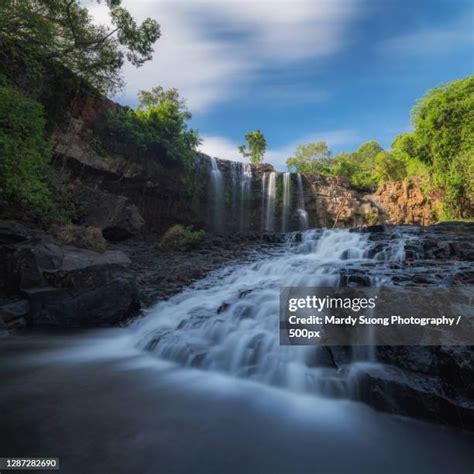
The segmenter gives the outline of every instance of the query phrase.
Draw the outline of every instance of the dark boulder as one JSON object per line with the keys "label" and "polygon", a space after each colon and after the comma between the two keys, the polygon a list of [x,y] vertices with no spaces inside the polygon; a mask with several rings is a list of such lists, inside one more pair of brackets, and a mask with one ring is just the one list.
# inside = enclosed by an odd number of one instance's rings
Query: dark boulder
{"label": "dark boulder", "polygon": [[7,324],[15,319],[24,318],[29,325],[47,327],[66,327],[111,326],[136,314],[140,306],[134,273],[129,269],[130,261],[121,251],[109,251],[101,253],[69,246],[62,246],[50,236],[39,236],[14,244],[0,245],[0,255],[3,264],[0,274],[0,284],[3,290],[15,297],[26,296],[29,306],[28,311],[24,312],[24,307],[2,307],[1,318]]}
{"label": "dark boulder", "polygon": [[97,189],[84,186],[80,186],[75,190],[74,199],[79,210],[80,215],[79,220],[82,225],[101,228],[104,238],[111,241],[118,241],[127,239],[136,235],[140,232],[144,225],[144,221],[137,206],[131,203],[129,199],[123,196],[108,193]]}
{"label": "dark boulder", "polygon": [[23,328],[26,324],[26,318],[29,312],[29,304],[27,300],[18,300],[20,301],[11,302],[0,306],[0,328],[9,329],[16,329]]}
{"label": "dark boulder", "polygon": [[28,297],[30,305],[30,311],[28,321],[32,326],[53,327],[73,327],[108,326],[116,324],[136,314],[140,305],[134,276],[127,268],[130,263],[129,259],[122,252],[110,251],[100,254],[92,251],[65,246],[62,264],[57,268],[44,271],[45,286],[28,289],[24,291]]}
{"label": "dark boulder", "polygon": [[4,221],[0,221],[0,245],[13,244],[24,241],[32,237],[32,232],[24,226],[16,222],[3,220]]}
{"label": "dark boulder", "polygon": [[395,367],[385,366],[371,366],[364,364],[359,369],[352,368],[352,379],[354,384],[353,397],[370,405],[379,410],[434,421],[459,427],[463,429],[474,430],[474,401],[460,393],[452,395],[446,391],[439,377],[405,371]]}

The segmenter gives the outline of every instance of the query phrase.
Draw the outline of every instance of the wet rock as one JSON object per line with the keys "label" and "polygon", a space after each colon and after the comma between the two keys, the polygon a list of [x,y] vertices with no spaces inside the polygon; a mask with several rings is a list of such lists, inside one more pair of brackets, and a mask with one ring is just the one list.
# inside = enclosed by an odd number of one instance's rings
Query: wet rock
{"label": "wet rock", "polygon": [[407,372],[395,367],[380,366],[372,367],[364,365],[354,371],[353,381],[355,385],[354,398],[363,401],[380,410],[452,425],[465,429],[474,430],[474,401],[459,394],[454,399],[445,391],[443,385],[438,377],[423,375],[412,372]]}
{"label": "wet rock", "polygon": [[368,233],[380,233],[385,232],[386,229],[384,225],[377,224],[379,225],[371,225],[354,228],[349,229],[351,232]]}
{"label": "wet rock", "polygon": [[22,328],[26,326],[26,318],[29,312],[29,305],[27,300],[20,300],[0,306],[0,328],[9,329],[18,329]]}
{"label": "wet rock", "polygon": [[311,348],[306,354],[305,362],[308,367],[313,367],[338,368],[332,352],[329,347],[322,346]]}

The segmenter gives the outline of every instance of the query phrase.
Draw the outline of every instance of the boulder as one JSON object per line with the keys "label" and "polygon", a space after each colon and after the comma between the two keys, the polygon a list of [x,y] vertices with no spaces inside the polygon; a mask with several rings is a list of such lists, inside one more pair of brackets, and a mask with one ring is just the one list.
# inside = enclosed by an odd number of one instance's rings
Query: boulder
{"label": "boulder", "polygon": [[72,225],[67,225],[56,228],[54,233],[57,239],[63,244],[97,251],[101,252],[106,250],[107,246],[107,243],[100,228]]}
{"label": "boulder", "polygon": [[24,226],[16,222],[12,221],[2,220],[0,223],[0,245],[17,243],[28,239],[32,237],[32,232]]}
{"label": "boulder", "polygon": [[130,261],[121,251],[109,251],[102,253],[71,247],[65,247],[63,260],[60,266],[54,269],[44,270],[43,275],[46,285],[25,290],[30,306],[28,321],[32,326],[51,327],[76,327],[109,326],[116,324],[136,314],[140,307],[137,289],[134,276],[128,268]]}
{"label": "boulder", "polygon": [[0,328],[10,329],[14,329],[23,328],[26,324],[26,318],[29,312],[29,305],[28,301],[23,299],[15,302],[5,304],[0,307]]}
{"label": "boulder", "polygon": [[474,430],[474,401],[460,393],[452,395],[446,391],[439,377],[405,371],[395,367],[375,365],[362,364],[360,368],[352,368],[352,379],[354,386],[353,397],[371,405],[376,409],[455,426],[469,430]]}
{"label": "boulder", "polygon": [[74,200],[79,210],[80,217],[79,220],[82,225],[100,228],[104,237],[108,240],[113,241],[120,241],[134,236],[138,234],[144,225],[144,220],[141,215],[137,206],[130,202],[130,200],[124,196],[112,194],[93,188],[80,185],[74,192]]}
{"label": "boulder", "polygon": [[29,325],[45,327],[85,327],[114,325],[132,316],[138,312],[140,306],[134,273],[129,269],[130,261],[126,255],[119,251],[107,251],[102,253],[70,246],[63,246],[49,236],[39,236],[14,244],[0,245],[0,256],[3,262],[0,283],[3,289],[16,296],[22,295],[26,296],[28,308],[25,312],[25,306],[2,307],[0,313],[2,321],[7,324],[15,319],[24,318]]}

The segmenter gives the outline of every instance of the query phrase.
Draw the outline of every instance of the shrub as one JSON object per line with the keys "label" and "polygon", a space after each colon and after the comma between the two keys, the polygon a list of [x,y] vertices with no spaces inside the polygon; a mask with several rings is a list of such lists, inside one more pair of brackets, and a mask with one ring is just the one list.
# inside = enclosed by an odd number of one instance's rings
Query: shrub
{"label": "shrub", "polygon": [[72,225],[68,225],[56,228],[54,233],[60,242],[66,245],[71,245],[96,251],[101,252],[105,251],[107,248],[107,243],[103,236],[101,229],[96,227],[87,227]]}
{"label": "shrub", "polygon": [[48,165],[52,157],[52,147],[50,141],[45,138],[45,120],[42,107],[39,103],[24,96],[14,88],[4,83],[0,87],[0,194],[10,201],[21,204],[26,203],[34,210],[42,214],[50,212],[53,206],[52,197],[48,183]]}
{"label": "shrub", "polygon": [[160,248],[167,250],[185,250],[195,248],[203,241],[205,233],[203,230],[194,230],[191,226],[187,227],[178,224],[173,226],[165,232],[160,241]]}

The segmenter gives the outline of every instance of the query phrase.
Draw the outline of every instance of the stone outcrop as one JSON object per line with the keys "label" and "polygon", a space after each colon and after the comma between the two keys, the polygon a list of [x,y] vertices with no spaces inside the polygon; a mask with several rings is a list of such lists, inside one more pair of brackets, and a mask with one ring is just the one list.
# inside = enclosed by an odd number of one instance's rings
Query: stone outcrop
{"label": "stone outcrop", "polygon": [[[351,347],[331,347],[332,360],[342,372],[349,366],[351,383],[353,387],[352,398],[365,402],[382,411],[414,417],[474,430],[474,359],[471,347],[461,346],[377,346],[375,351],[377,364],[365,363],[349,365],[352,361]],[[371,253],[374,255],[390,245],[394,237],[405,237],[405,260],[391,266],[389,276],[395,286],[435,286],[474,285],[474,223],[445,223],[426,227],[406,227],[378,226],[372,229],[369,239],[374,243]],[[365,286],[364,276],[372,273],[369,262],[363,272],[353,269],[346,269],[346,282],[354,285]]]}
{"label": "stone outcrop", "polygon": [[437,222],[437,214],[440,209],[441,203],[441,195],[439,191],[432,191],[426,194],[423,190],[423,182],[422,178],[413,178],[409,181],[402,181],[388,182],[380,186],[375,193],[365,196],[365,198],[375,203],[381,210],[381,221],[392,224],[401,224],[430,225]]}
{"label": "stone outcrop", "polygon": [[0,245],[0,256],[2,263],[2,270],[0,274],[0,291],[14,301],[1,306],[2,322],[11,327],[20,323],[20,318],[28,325],[46,327],[89,327],[114,325],[136,314],[139,308],[139,301],[134,275],[129,269],[130,260],[120,251],[108,251],[101,253],[69,246],[63,246],[49,236],[33,235],[20,226],[3,222],[0,236],[9,235],[16,235],[17,242]]}
{"label": "stone outcrop", "polygon": [[77,204],[78,214],[78,222],[82,225],[93,227],[100,228],[105,239],[112,241],[120,241],[135,236],[140,232],[144,225],[144,221],[137,207],[126,197],[119,195],[115,195],[102,191],[98,189],[80,185],[75,187],[74,192],[74,199]]}

